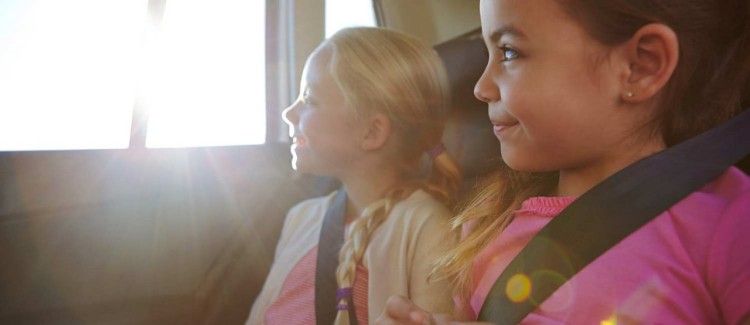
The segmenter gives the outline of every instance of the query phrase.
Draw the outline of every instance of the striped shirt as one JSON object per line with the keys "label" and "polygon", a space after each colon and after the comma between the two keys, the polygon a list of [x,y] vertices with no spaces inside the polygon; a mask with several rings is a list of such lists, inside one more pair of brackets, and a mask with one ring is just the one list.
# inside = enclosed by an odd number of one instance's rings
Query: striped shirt
{"label": "striped shirt", "polygon": [[[272,303],[267,312],[265,320],[266,324],[315,324],[315,282],[317,254],[317,245],[307,253],[295,266],[285,280],[278,298]],[[368,324],[369,317],[368,312],[368,271],[360,264],[357,268],[353,289],[354,303],[358,324]]]}

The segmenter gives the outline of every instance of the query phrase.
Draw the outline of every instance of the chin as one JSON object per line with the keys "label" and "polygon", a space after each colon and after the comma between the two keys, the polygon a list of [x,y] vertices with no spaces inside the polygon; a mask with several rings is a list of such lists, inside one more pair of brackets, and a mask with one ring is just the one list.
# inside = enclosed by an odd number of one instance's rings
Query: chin
{"label": "chin", "polygon": [[303,173],[309,173],[309,168],[303,163],[305,162],[301,162],[295,159],[293,159],[292,162],[292,167],[295,171]]}
{"label": "chin", "polygon": [[327,176],[326,172],[320,168],[303,159],[299,159],[295,156],[292,161],[292,168],[296,171],[302,174],[307,174],[321,176]]}
{"label": "chin", "polygon": [[308,167],[306,163],[304,158],[302,159],[294,152],[293,151],[292,156],[291,167],[296,171],[303,173],[307,173],[309,168]]}
{"label": "chin", "polygon": [[536,158],[530,157],[521,157],[523,156],[502,152],[502,158],[505,164],[513,170],[521,172],[546,172],[556,170],[550,166],[544,164],[544,161],[548,160],[548,158],[540,157]]}
{"label": "chin", "polygon": [[517,152],[510,149],[506,146],[501,146],[501,156],[504,163],[513,170],[517,171],[526,172],[531,172],[530,167],[527,161],[520,155]]}
{"label": "chin", "polygon": [[509,168],[515,171],[522,172],[536,172],[537,170],[525,164],[520,164],[512,161],[506,160],[504,158],[504,161]]}

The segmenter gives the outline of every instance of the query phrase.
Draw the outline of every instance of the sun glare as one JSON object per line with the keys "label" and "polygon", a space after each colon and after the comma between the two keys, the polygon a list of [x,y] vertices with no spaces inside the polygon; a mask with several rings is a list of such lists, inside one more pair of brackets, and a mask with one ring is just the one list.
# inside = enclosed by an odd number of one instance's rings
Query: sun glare
{"label": "sun glare", "polygon": [[358,26],[376,26],[376,22],[372,0],[325,0],[325,36],[329,37],[342,28]]}
{"label": "sun glare", "polygon": [[101,1],[97,0],[49,0],[45,1],[3,0],[0,4],[0,113],[0,150],[42,150],[124,148],[128,147],[136,80],[136,65],[148,0]]}
{"label": "sun glare", "polygon": [[129,147],[134,105],[138,96],[148,118],[147,147],[175,147],[257,144],[265,142],[265,2],[238,0],[191,0],[167,1],[161,28],[148,28],[148,0],[35,0],[2,0],[0,7],[0,151],[90,149],[115,149]]}
{"label": "sun glare", "polygon": [[144,83],[148,117],[147,147],[174,147],[258,144],[265,142],[265,104],[265,12],[264,1],[226,0],[182,0],[167,2],[161,29],[150,51],[154,56]]}

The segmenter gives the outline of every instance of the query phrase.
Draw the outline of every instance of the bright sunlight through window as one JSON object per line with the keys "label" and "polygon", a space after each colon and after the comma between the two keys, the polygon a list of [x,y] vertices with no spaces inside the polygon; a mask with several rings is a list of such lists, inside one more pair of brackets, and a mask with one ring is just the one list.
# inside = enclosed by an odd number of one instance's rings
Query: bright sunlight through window
{"label": "bright sunlight through window", "polygon": [[148,124],[146,139],[147,148],[259,144],[265,142],[265,0],[190,0],[166,1],[162,24],[148,21],[148,0],[0,0],[0,146],[0,151],[87,149],[115,149],[129,147],[134,106],[138,97]]}
{"label": "bright sunlight through window", "polygon": [[146,14],[147,0],[102,1],[98,0],[1,0],[0,5],[0,109],[0,151],[123,148],[128,147],[136,84],[137,61]]}
{"label": "bright sunlight through window", "polygon": [[332,35],[337,31],[343,28],[359,26],[377,26],[376,22],[372,0],[325,0],[325,34],[327,38]]}
{"label": "bright sunlight through window", "polygon": [[265,105],[265,1],[253,0],[181,0],[167,2],[161,31],[151,50],[155,58],[145,87],[148,111],[148,127],[146,146],[151,148],[226,145],[260,144],[265,141],[266,112]]}

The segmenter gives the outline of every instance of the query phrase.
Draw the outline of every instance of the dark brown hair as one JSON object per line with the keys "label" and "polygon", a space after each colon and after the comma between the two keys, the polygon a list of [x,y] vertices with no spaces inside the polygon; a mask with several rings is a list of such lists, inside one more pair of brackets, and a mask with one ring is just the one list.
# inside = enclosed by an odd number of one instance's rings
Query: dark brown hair
{"label": "dark brown hair", "polygon": [[[654,121],[667,146],[681,142],[725,121],[750,105],[750,0],[558,0],[569,15],[583,26],[593,38],[607,45],[615,45],[627,41],[642,27],[650,23],[662,23],[673,29],[679,41],[679,59],[674,73],[661,94],[659,108]],[[559,176],[558,172],[540,173],[523,173],[514,171],[502,162],[499,170],[484,179],[453,221],[453,228],[458,231],[467,224],[472,226],[457,247],[446,253],[436,264],[433,275],[450,278],[465,305],[468,301],[473,260],[480,251],[512,221],[514,211],[522,202],[530,197],[548,194],[555,186]]]}
{"label": "dark brown hair", "polygon": [[660,23],[668,26],[677,34],[679,45],[679,60],[674,73],[664,90],[656,117],[657,129],[661,130],[663,138],[668,147],[698,134],[732,117],[750,104],[750,1],[745,0],[561,0],[559,2],[572,18],[580,22],[594,38],[605,44],[613,45],[626,41],[640,28],[650,23]]}

